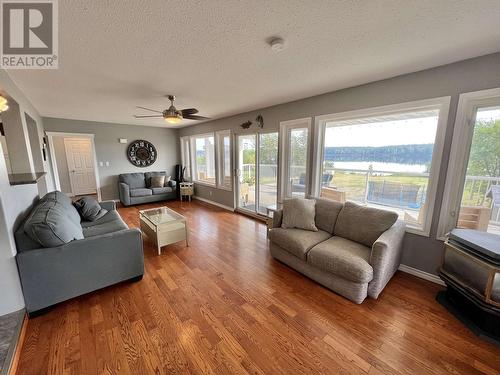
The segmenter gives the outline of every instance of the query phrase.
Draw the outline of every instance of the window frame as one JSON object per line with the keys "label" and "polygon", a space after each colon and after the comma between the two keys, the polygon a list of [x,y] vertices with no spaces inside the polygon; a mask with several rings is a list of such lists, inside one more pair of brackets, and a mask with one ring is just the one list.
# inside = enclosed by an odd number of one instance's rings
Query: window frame
{"label": "window frame", "polygon": [[[197,135],[190,136],[191,152],[192,179],[194,183],[211,187],[217,187],[217,165],[216,161],[217,148],[215,139],[215,131],[210,133],[196,134]],[[214,137],[214,161],[215,177],[214,184],[206,181],[202,181],[197,179],[197,174],[196,149],[196,139],[206,138],[209,137]]]}
{"label": "window frame", "polygon": [[454,130],[447,169],[446,180],[441,207],[436,238],[440,240],[445,240],[447,232],[454,228],[457,224],[465,181],[466,174],[475,127],[475,121],[477,110],[482,107],[486,107],[490,105],[497,105],[500,101],[500,87],[491,89],[469,92],[460,94],[458,104],[454,126]]}
{"label": "window frame", "polygon": [[290,145],[289,132],[294,129],[298,129],[307,128],[307,151],[305,196],[306,198],[310,195],[311,189],[310,179],[311,175],[310,172],[312,164],[311,156],[312,138],[313,140],[312,127],[312,117],[306,117],[304,118],[295,119],[280,122],[278,140],[278,159],[280,171],[279,176],[279,180],[278,203],[282,203],[283,199],[290,198],[288,189],[289,173],[289,159]]}
{"label": "window frame", "polygon": [[319,179],[322,175],[324,151],[325,131],[327,123],[367,117],[376,117],[385,115],[403,113],[428,109],[439,109],[439,114],[438,121],[427,190],[426,209],[422,227],[413,226],[407,224],[406,231],[418,235],[429,237],[430,233],[434,208],[436,205],[436,197],[446,130],[448,121],[449,108],[451,99],[450,96],[441,97],[368,108],[331,114],[316,116],[314,130],[315,135],[314,140],[315,144],[314,147],[311,194],[316,197],[320,197],[320,184]]}
{"label": "window frame", "polygon": [[[216,182],[217,188],[222,190],[233,191],[233,176],[232,139],[231,129],[227,129],[215,132],[215,137],[216,171]],[[224,183],[225,180],[224,175],[225,171],[224,162],[224,139],[226,136],[229,140],[229,173],[230,181],[228,185]]]}
{"label": "window frame", "polygon": [[190,137],[188,136],[187,136],[180,137],[181,159],[182,167],[186,167],[186,171],[188,175],[182,176],[189,181],[191,181],[193,177],[191,165],[191,154]]}

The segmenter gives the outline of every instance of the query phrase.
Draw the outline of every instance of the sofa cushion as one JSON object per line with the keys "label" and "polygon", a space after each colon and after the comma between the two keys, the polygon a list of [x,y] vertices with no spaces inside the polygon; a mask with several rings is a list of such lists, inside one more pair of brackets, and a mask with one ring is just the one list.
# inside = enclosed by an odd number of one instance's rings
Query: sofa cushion
{"label": "sofa cushion", "polygon": [[315,223],[317,228],[330,233],[333,234],[335,224],[338,216],[343,207],[343,203],[338,202],[323,198],[317,198],[315,208]]}
{"label": "sofa cushion", "polygon": [[39,200],[43,201],[50,200],[54,200],[59,202],[63,204],[69,205],[73,203],[72,202],[70,198],[65,194],[60,191],[53,191],[46,194]]}
{"label": "sofa cushion", "polygon": [[334,230],[334,235],[342,237],[365,245],[371,247],[381,234],[390,228],[398,220],[398,214],[394,212],[359,205],[352,202],[346,202],[337,219]]}
{"label": "sofa cushion", "polygon": [[[165,181],[166,180],[167,175],[165,171],[154,171],[152,172],[145,172],[144,175],[146,183],[146,187],[150,188],[151,186],[151,179],[152,177],[161,176],[165,176]],[[164,184],[165,182],[164,180]]]}
{"label": "sofa cushion", "polygon": [[67,195],[59,191],[53,191],[48,193],[39,200],[42,201],[54,201],[58,202],[67,208],[67,212],[70,220],[76,224],[80,223],[81,219],[80,215],[74,206],[73,207],[72,201]]}
{"label": "sofa cushion", "polygon": [[130,192],[130,196],[132,197],[136,197],[151,196],[153,193],[151,189],[145,188],[138,188],[134,189],[131,189]]}
{"label": "sofa cushion", "polygon": [[109,222],[114,220],[121,219],[120,215],[119,214],[116,210],[111,210],[113,211],[108,211],[105,215],[98,219],[94,221],[82,221],[81,224],[82,228],[90,227],[91,226],[98,225]]}
{"label": "sofa cushion", "polygon": [[120,174],[119,177],[119,181],[124,183],[128,185],[130,189],[144,188],[146,187],[145,174],[143,173],[127,173],[125,174]]}
{"label": "sofa cushion", "polygon": [[329,233],[320,230],[315,232],[301,229],[294,229],[274,228],[270,230],[269,235],[270,240],[274,243],[290,253],[303,260],[306,260],[306,254],[310,249],[319,243],[331,237]]}
{"label": "sofa cushion", "polygon": [[295,228],[313,231],[319,231],[315,224],[315,199],[292,198],[283,200],[283,209],[282,228],[288,229]]}
{"label": "sofa cushion", "polygon": [[38,203],[24,223],[24,231],[29,237],[44,247],[52,247],[59,246],[74,240],[83,239],[83,235],[82,228],[79,223],[75,223],[71,218],[72,210],[77,211],[72,205],[67,206],[55,200],[47,199]]}
{"label": "sofa cushion", "polygon": [[128,227],[119,216],[117,219],[95,225],[90,226],[83,228],[83,234],[85,238],[97,236],[128,229]]}
{"label": "sofa cushion", "polygon": [[370,248],[359,243],[337,236],[335,236],[313,247],[307,254],[307,262],[312,265],[324,271],[332,273],[336,275],[355,282],[369,283],[373,277],[373,270],[369,262],[371,252]]}
{"label": "sofa cushion", "polygon": [[153,195],[164,194],[172,192],[174,190],[170,187],[160,187],[158,188],[151,188]]}
{"label": "sofa cushion", "polygon": [[104,216],[108,211],[104,209],[102,209],[98,202],[94,198],[90,197],[82,197],[77,201],[73,203],[73,204],[79,213],[83,220],[94,221]]}

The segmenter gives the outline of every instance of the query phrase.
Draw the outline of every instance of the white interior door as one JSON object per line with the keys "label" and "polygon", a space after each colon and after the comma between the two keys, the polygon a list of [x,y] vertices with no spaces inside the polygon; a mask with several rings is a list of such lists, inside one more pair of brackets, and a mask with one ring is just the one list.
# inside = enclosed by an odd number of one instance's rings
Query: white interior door
{"label": "white interior door", "polygon": [[71,187],[73,195],[95,194],[97,192],[93,158],[92,141],[88,138],[65,138],[64,141]]}

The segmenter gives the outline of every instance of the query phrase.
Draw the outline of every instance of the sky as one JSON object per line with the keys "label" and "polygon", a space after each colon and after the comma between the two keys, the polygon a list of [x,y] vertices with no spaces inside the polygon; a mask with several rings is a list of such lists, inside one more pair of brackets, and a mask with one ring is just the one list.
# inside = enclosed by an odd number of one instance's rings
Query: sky
{"label": "sky", "polygon": [[477,111],[476,120],[496,120],[500,119],[500,108],[483,108],[485,109],[480,109]]}
{"label": "sky", "polygon": [[396,145],[415,144],[425,144],[434,143],[437,128],[438,116],[412,119],[370,123],[359,125],[337,126],[327,127],[325,137],[325,147],[345,147],[364,146],[376,147]]}

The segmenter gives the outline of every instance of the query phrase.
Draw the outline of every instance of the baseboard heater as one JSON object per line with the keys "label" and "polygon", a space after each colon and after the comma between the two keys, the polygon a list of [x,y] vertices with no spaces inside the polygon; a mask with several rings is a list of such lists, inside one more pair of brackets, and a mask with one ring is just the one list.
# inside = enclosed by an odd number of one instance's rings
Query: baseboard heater
{"label": "baseboard heater", "polygon": [[437,300],[476,334],[481,337],[500,346],[500,236],[494,234],[468,229],[455,229],[450,233],[446,242],[442,264],[438,273],[447,286],[446,291],[438,293]]}

